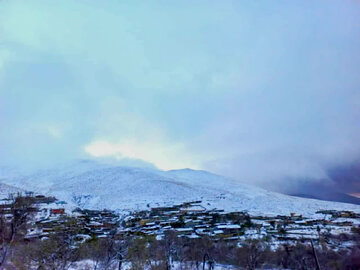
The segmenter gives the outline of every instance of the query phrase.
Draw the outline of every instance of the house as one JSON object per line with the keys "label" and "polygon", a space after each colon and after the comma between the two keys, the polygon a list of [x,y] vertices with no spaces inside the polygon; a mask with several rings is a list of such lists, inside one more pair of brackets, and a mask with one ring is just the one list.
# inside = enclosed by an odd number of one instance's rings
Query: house
{"label": "house", "polygon": [[176,228],[175,231],[177,234],[177,235],[181,236],[179,235],[188,235],[192,234],[193,230],[193,228]]}
{"label": "house", "polygon": [[236,233],[240,232],[241,228],[239,225],[235,224],[228,224],[224,225],[219,225],[217,226],[217,230],[223,230],[225,234],[229,234]]}
{"label": "house", "polygon": [[58,208],[56,209],[51,209],[51,215],[60,215],[65,214],[65,209],[63,208]]}

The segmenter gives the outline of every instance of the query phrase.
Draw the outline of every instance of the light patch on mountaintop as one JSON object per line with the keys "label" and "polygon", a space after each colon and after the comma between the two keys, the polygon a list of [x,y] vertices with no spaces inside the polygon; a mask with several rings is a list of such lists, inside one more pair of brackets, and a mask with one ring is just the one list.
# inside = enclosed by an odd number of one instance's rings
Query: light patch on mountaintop
{"label": "light patch on mountaintop", "polygon": [[158,168],[163,170],[167,170],[185,168],[189,168],[201,169],[200,165],[196,161],[197,159],[186,151],[184,145],[180,143],[176,144],[167,145],[157,142],[138,142],[130,139],[128,140],[124,140],[118,144],[103,140],[94,141],[84,147],[85,152],[94,157],[113,157],[117,159],[125,159],[123,158],[137,159],[152,163]]}

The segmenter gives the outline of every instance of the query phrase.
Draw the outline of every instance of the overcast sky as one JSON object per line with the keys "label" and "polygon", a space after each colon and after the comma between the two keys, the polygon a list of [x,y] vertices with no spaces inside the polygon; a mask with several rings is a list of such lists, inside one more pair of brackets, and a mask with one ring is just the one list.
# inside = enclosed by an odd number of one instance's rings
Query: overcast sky
{"label": "overcast sky", "polygon": [[50,163],[73,159],[110,157],[142,160],[153,164],[162,170],[187,167],[207,170],[250,182],[264,182],[287,178],[323,178],[326,166],[353,161],[360,156],[360,6],[358,1],[343,0],[335,1],[257,1],[197,0],[165,1],[25,0],[1,0],[0,6],[0,164],[43,166]]}

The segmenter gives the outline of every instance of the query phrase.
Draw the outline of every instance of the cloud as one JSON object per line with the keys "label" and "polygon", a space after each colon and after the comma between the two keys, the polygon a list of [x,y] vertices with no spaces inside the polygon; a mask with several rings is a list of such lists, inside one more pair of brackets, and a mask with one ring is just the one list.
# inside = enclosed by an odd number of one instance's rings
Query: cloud
{"label": "cloud", "polygon": [[109,156],[142,159],[164,169],[184,167],[200,168],[231,176],[244,181],[266,184],[277,180],[304,178],[325,178],[328,166],[352,161],[360,155],[359,99],[360,39],[360,9],[357,3],[348,1],[337,2],[319,1],[315,3],[252,1],[174,1],[123,2],[115,1],[73,1],[67,0],[50,3],[44,0],[14,0],[0,2],[0,123],[2,127],[0,131],[0,162],[27,164],[35,161],[38,165],[50,160],[81,158],[89,156]]}
{"label": "cloud", "polygon": [[184,145],[178,144],[165,145],[160,142],[141,142],[130,139],[125,139],[120,143],[112,143],[105,141],[95,141],[85,146],[85,151],[93,157],[113,157],[120,160],[126,159],[141,160],[154,164],[158,168],[164,170],[179,169],[188,167],[198,169],[198,165],[192,156],[190,156],[185,149]]}

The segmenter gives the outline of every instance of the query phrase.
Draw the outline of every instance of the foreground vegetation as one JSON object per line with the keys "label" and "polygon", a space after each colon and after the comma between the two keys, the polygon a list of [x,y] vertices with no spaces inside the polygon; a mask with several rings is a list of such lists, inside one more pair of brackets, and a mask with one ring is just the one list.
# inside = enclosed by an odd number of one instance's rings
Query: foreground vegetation
{"label": "foreground vegetation", "polygon": [[173,268],[182,269],[212,269],[217,265],[230,265],[237,269],[256,269],[261,268],[274,269],[317,269],[317,259],[321,269],[360,269],[360,248],[355,248],[350,252],[327,250],[329,249],[315,248],[315,254],[311,246],[301,243],[294,246],[282,246],[273,252],[263,240],[251,240],[244,242],[242,246],[239,246],[224,242],[214,242],[207,238],[195,239],[178,238],[170,232],[163,240],[157,240],[153,237],[147,237],[131,238],[118,240],[114,237],[100,239],[94,238],[76,247],[72,246],[72,240],[64,231],[45,240],[39,240],[32,242],[16,243],[9,255],[7,269],[68,269],[76,266],[77,262],[87,260],[89,269],[122,269],[126,268],[137,269],[169,269]]}

